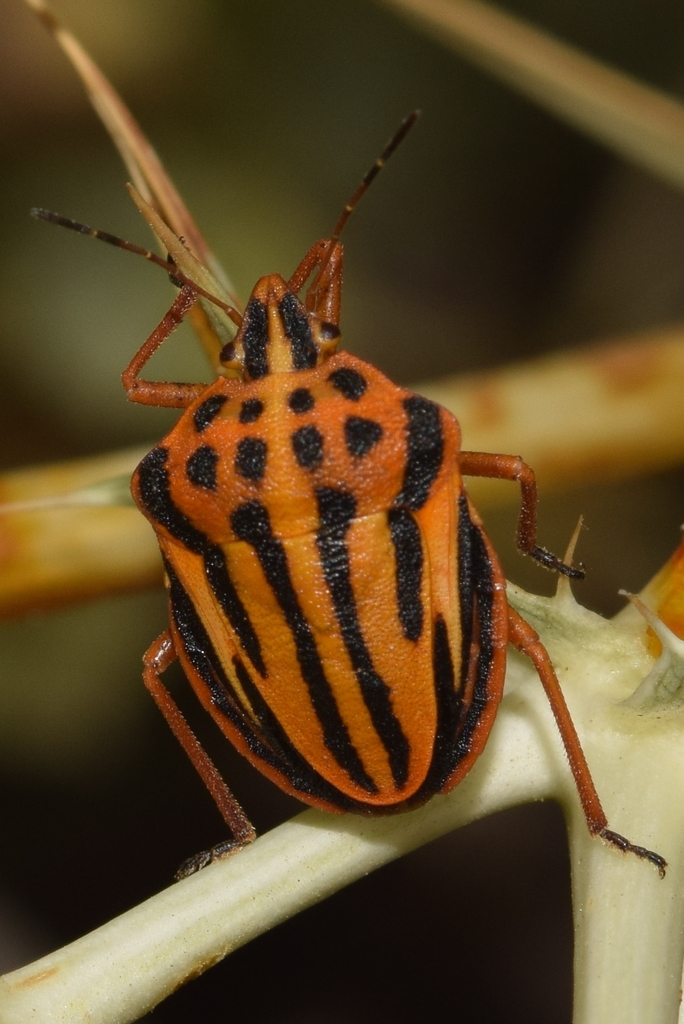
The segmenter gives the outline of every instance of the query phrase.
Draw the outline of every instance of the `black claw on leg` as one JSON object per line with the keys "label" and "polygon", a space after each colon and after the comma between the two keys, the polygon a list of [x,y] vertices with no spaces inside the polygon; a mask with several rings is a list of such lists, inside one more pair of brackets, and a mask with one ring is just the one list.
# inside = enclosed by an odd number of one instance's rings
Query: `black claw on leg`
{"label": "black claw on leg", "polygon": [[667,865],[666,860],[661,856],[643,847],[635,845],[619,834],[605,828],[598,834],[605,840],[624,852],[629,852],[633,853],[640,858],[650,861],[657,869],[661,879],[665,877]]}

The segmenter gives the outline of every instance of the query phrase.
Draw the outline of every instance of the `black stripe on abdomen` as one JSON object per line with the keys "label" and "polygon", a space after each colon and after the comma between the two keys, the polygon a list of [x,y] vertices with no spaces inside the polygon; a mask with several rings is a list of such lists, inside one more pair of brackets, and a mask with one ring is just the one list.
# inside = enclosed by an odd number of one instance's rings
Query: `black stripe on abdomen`
{"label": "black stripe on abdomen", "polygon": [[473,621],[473,634],[477,629],[477,661],[472,700],[465,715],[458,742],[459,750],[458,761],[469,751],[473,732],[484,709],[489,702],[488,689],[495,650],[493,634],[493,610],[494,592],[492,566],[482,533],[479,528],[472,525],[472,545],[475,603],[475,613]]}
{"label": "black stripe on abdomen", "polygon": [[461,687],[470,673],[470,661],[476,655],[475,675],[472,696],[463,716],[453,754],[452,770],[469,753],[473,733],[484,709],[489,702],[488,689],[494,653],[492,613],[494,594],[492,567],[481,529],[470,520],[466,496],[462,493],[459,503],[459,586],[461,597],[461,618],[463,634],[463,657],[461,667]]}
{"label": "black stripe on abdomen", "polygon": [[238,507],[231,515],[231,525],[236,535],[253,547],[268,583],[271,588],[292,635],[302,676],[308,688],[314,710],[322,728],[324,742],[339,764],[356,784],[369,793],[377,793],[377,786],[367,773],[350,737],[327,679],[311,628],[302,610],[292,581],[286,554],[281,541],[273,535],[268,510],[258,501],[249,501]]}
{"label": "black stripe on abdomen", "polygon": [[395,570],[397,609],[404,636],[415,643],[420,637],[423,629],[424,613],[421,597],[421,590],[423,567],[423,554],[420,530],[411,513],[406,509],[395,509],[388,511],[388,522],[395,555]]}
{"label": "black stripe on abdomen", "polygon": [[316,490],[320,523],[316,541],[325,578],[329,588],[342,637],[360,687],[363,698],[378,735],[386,750],[393,779],[399,789],[406,784],[409,772],[410,745],[392,708],[389,687],[375,669],[360,626],[352,585],[348,551],[345,538],[356,512],[356,501],[351,493],[331,488],[321,488]]}
{"label": "black stripe on abdomen", "polygon": [[440,408],[434,403],[418,395],[413,395],[403,400],[402,404],[408,416],[406,427],[406,441],[407,445],[406,462],[401,491],[394,501],[396,507],[406,507],[414,512],[421,509],[429,497],[430,490],[441,469],[444,455],[444,441]]}
{"label": "black stripe on abdomen", "polygon": [[[437,728],[432,764],[418,796],[424,798],[441,791],[447,780],[470,750],[473,734],[484,709],[489,702],[488,689],[494,654],[492,619],[494,590],[491,564],[481,531],[470,519],[466,495],[462,494],[459,500],[458,545],[458,571],[461,629],[461,653],[460,674],[458,680],[453,662],[447,625],[439,615],[433,625],[433,668],[437,706]],[[468,705],[464,708],[462,698],[473,657],[476,657],[474,686]]]}
{"label": "black stripe on abdomen", "polygon": [[321,799],[342,810],[350,811],[362,809],[363,805],[347,797],[318,774],[293,746],[279,723],[263,700],[246,667],[237,656],[232,659],[237,678],[251,706],[258,725],[242,704],[233,685],[226,675],[216,652],[191,600],[167,560],[165,566],[169,582],[169,592],[174,623],[182,644],[184,653],[194,670],[209,690],[214,707],[230,722],[243,737],[251,754],[283,775],[303,797],[310,796]]}
{"label": "black stripe on abdomen", "polygon": [[202,556],[208,585],[225,614],[243,649],[263,678],[267,675],[259,641],[247,612],[240,599],[229,575],[223,551],[218,545],[213,545],[205,534],[196,528],[185,514],[175,505],[170,492],[170,479],[166,464],[169,454],[168,450],[160,446],[152,450],[143,460],[137,470],[141,499],[144,509],[152,520],[165,528],[171,535],[193,553]]}
{"label": "black stripe on abdomen", "polygon": [[208,542],[206,536],[194,526],[190,520],[173,502],[170,492],[170,478],[166,465],[170,451],[162,446],[158,446],[148,453],[138,466],[137,473],[141,503],[148,517],[165,528],[173,537],[181,542],[187,549],[196,554],[202,554]]}
{"label": "black stripe on abdomen", "polygon": [[219,545],[210,545],[207,550],[204,557],[205,571],[209,584],[223,611],[240,642],[243,649],[262,678],[266,678],[268,674],[263,658],[260,642],[247,612],[238,594],[228,571],[224,552]]}

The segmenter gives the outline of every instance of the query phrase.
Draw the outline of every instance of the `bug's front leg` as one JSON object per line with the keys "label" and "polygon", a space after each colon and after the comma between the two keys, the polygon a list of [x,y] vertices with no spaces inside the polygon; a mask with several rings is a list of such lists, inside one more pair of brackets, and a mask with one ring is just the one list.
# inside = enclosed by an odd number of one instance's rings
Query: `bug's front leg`
{"label": "bug's front leg", "polygon": [[166,314],[135,355],[122,374],[122,382],[130,401],[157,407],[186,408],[206,390],[207,384],[176,383],[148,381],[139,379],[138,375],[154,353],[180,324],[186,314],[197,300],[197,292],[189,285],[184,285]]}
{"label": "bug's front leg", "polygon": [[577,733],[549,655],[535,630],[509,605],[508,611],[509,641],[518,651],[531,659],[546,693],[561,736],[576,785],[589,831],[624,852],[630,852],[653,863],[663,879],[667,863],[663,857],[643,847],[634,844],[621,835],[610,830]]}
{"label": "bug's front leg", "polygon": [[170,630],[165,630],[143,656],[143,676],[145,684],[169,726],[208,789],[231,832],[231,839],[191,858],[182,865],[176,877],[181,878],[193,873],[212,861],[230,853],[254,840],[256,833],[251,823],[190,727],[161,679],[161,674],[178,658]]}
{"label": "bug's front leg", "polygon": [[537,513],[538,499],[535,475],[533,470],[521,457],[490,453],[463,451],[459,452],[459,467],[462,475],[508,480],[519,483],[521,488],[521,503],[516,538],[516,542],[520,550],[529,555],[546,567],[573,579],[583,579],[585,574],[583,569],[568,565],[558,557],[536,543],[537,533]]}

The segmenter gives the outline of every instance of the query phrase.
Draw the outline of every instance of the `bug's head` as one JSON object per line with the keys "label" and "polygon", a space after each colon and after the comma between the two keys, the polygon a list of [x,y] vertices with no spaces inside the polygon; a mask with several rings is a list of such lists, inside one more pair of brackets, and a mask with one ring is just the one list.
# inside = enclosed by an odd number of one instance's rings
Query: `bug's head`
{"label": "bug's head", "polygon": [[[245,310],[242,324],[235,339],[225,346],[221,354],[222,365],[229,374],[237,371],[244,380],[254,380],[272,373],[284,373],[310,369],[318,365],[335,352],[341,338],[339,322],[342,264],[342,244],[335,240],[329,253],[330,241],[322,240],[313,247],[287,283],[278,273],[260,278],[253,290]],[[302,302],[297,295],[313,268],[321,268],[322,256],[325,260],[322,273],[317,273]]]}
{"label": "bug's head", "polygon": [[[339,328],[341,295],[343,250],[339,237],[352,212],[391,155],[417,120],[420,111],[414,111],[407,117],[368,171],[344,208],[329,238],[320,240],[307,253],[288,282],[276,274],[261,278],[254,288],[236,338],[225,346],[221,354],[221,362],[228,375],[237,374],[249,381],[274,373],[311,369],[322,362],[335,351],[341,337]],[[312,273],[313,277],[303,304],[297,297]]]}

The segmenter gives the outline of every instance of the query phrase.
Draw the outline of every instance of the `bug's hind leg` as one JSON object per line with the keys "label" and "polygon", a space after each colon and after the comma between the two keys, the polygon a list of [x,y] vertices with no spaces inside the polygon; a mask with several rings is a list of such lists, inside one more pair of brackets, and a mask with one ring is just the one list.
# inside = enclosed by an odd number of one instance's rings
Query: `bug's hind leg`
{"label": "bug's hind leg", "polygon": [[190,727],[161,679],[161,674],[178,658],[170,630],[165,630],[143,656],[143,676],[145,684],[169,726],[208,789],[231,832],[231,839],[191,858],[183,864],[175,877],[181,878],[193,873],[219,857],[225,856],[252,841],[256,836],[254,828]]}
{"label": "bug's hind leg", "polygon": [[546,693],[560,733],[579,795],[588,828],[591,834],[598,836],[624,852],[630,852],[653,863],[662,879],[665,875],[666,862],[663,857],[643,847],[634,844],[621,835],[610,830],[571,716],[550,658],[537,633],[510,605],[508,611],[509,641],[518,651],[531,659]]}

